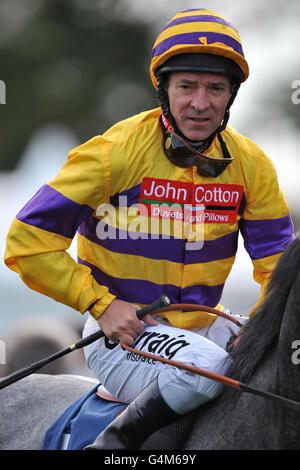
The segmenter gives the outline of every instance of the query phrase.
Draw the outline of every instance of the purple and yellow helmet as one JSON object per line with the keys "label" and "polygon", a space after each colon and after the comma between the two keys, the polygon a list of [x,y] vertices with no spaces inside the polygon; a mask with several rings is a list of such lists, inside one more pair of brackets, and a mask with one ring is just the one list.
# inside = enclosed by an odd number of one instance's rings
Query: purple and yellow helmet
{"label": "purple and yellow helmet", "polygon": [[244,56],[240,36],[236,28],[225,18],[210,10],[204,9],[194,9],[181,12],[174,16],[160,32],[153,47],[150,71],[153,84],[157,89],[157,82],[156,77],[161,73],[174,70],[187,70],[208,71],[228,74],[243,82],[248,78],[249,72],[248,64]]}

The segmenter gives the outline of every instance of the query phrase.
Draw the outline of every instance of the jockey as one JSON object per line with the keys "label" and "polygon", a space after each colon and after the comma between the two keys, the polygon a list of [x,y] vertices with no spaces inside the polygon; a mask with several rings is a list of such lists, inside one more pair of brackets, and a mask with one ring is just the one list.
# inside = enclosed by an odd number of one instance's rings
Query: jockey
{"label": "jockey", "polygon": [[[83,313],[90,312],[84,331],[84,337],[100,328],[107,337],[85,348],[87,364],[109,393],[129,406],[98,438],[89,449],[137,449],[153,433],[221,393],[222,385],[154,361],[143,360],[121,348],[122,343],[222,374],[227,368],[226,344],[233,328],[226,319],[204,312],[168,312],[139,321],[135,313],[142,306],[155,300],[164,292],[173,303],[195,303],[223,309],[218,303],[235,258],[239,230],[254,266],[254,279],[261,284],[261,297],[282,252],[293,239],[293,226],[286,201],[279,188],[274,166],[260,148],[228,125],[230,108],[249,73],[238,31],[227,19],[210,10],[196,9],[181,12],[171,19],[158,35],[153,48],[150,73],[161,106],[118,123],[101,136],[97,136],[70,152],[68,160],[55,179],[42,187],[18,214],[8,234],[5,263],[19,274],[28,286]],[[77,264],[66,251],[78,229],[78,260]]]}

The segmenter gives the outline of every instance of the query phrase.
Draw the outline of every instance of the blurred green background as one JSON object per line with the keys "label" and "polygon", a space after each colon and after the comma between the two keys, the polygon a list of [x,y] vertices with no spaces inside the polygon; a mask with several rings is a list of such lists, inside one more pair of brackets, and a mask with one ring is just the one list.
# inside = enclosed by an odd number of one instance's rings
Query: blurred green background
{"label": "blurred green background", "polygon": [[[3,260],[6,235],[13,217],[41,185],[52,178],[63,164],[69,150],[95,135],[103,132],[114,123],[131,115],[158,106],[149,74],[151,50],[158,32],[172,16],[181,10],[204,7],[214,10],[228,18],[239,30],[243,43],[243,49],[250,66],[250,78],[242,86],[231,112],[230,124],[261,146],[274,162],[278,172],[279,181],[291,209],[296,230],[300,227],[300,218],[298,206],[299,192],[300,104],[292,103],[293,85],[300,77],[300,26],[300,0],[246,0],[242,2],[209,0],[204,5],[188,0],[151,0],[0,0],[0,78],[6,85],[6,103],[0,105],[0,124],[1,140],[0,151],[1,255]],[[16,332],[17,321],[41,318],[56,322],[60,319],[79,331],[84,320],[79,314],[29,290],[16,275],[8,270],[2,261],[0,269],[0,341],[11,328]],[[236,313],[247,314],[255,303],[258,287],[252,279],[252,267],[240,244],[238,259],[224,292],[223,303]]]}
{"label": "blurred green background", "polygon": [[[22,0],[0,0],[0,48],[1,80],[5,81],[7,89],[6,106],[1,106],[1,139],[0,170],[13,170],[22,156],[28,142],[37,128],[50,122],[62,123],[72,129],[80,141],[102,132],[114,122],[132,114],[156,105],[155,99],[148,72],[151,50],[157,31],[177,10],[195,7],[195,1],[173,1],[171,7],[167,1],[119,0]],[[248,48],[256,45],[256,54],[262,57],[267,46],[271,69],[266,62],[265,73],[270,79],[260,95],[256,97],[262,107],[260,117],[249,112],[247,126],[250,130],[263,123],[268,128],[272,127],[272,119],[262,120],[267,110],[269,115],[300,129],[299,107],[293,105],[290,98],[292,79],[300,79],[299,56],[297,41],[299,37],[300,5],[297,0],[291,0],[286,4],[277,0],[235,2],[207,1],[206,8],[215,8],[224,15],[231,14],[230,19],[235,20],[243,38],[246,55]],[[255,87],[259,87],[258,81],[252,73],[250,77]],[[250,63],[250,73],[256,64]],[[282,141],[280,147],[282,152],[284,146]]]}

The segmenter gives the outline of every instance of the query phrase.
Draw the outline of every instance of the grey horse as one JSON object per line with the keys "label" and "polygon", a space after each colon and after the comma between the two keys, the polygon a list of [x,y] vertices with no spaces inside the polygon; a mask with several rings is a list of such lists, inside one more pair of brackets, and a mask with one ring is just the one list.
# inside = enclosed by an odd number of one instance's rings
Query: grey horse
{"label": "grey horse", "polygon": [[300,348],[300,241],[297,237],[281,258],[270,282],[266,299],[254,316],[248,322],[239,342],[231,354],[232,363],[226,375],[257,388],[271,392],[290,399],[299,402],[298,411],[287,408],[281,404],[256,395],[245,393],[229,388],[216,400],[200,408],[193,428],[186,443],[186,449],[210,449],[291,450],[300,449],[300,361],[296,348]]}
{"label": "grey horse", "polygon": [[46,431],[66,409],[70,405],[81,396],[91,390],[98,382],[92,378],[73,375],[63,375],[33,374],[1,390],[0,391],[0,450],[37,450],[41,448]]}
{"label": "grey horse", "polygon": [[[300,366],[295,345],[300,344],[300,240],[296,239],[288,248],[280,260],[270,283],[266,299],[256,313],[242,329],[239,341],[230,353],[232,361],[227,372],[228,376],[261,390],[268,391],[299,402],[299,410],[288,409],[280,403],[249,393],[227,388],[220,397],[200,407],[195,414],[195,420],[183,447],[188,450],[269,449],[300,449]],[[28,377],[0,391],[0,449],[40,449],[45,432],[64,410],[79,397],[91,389],[97,383],[90,379],[81,377],[40,375],[36,374]]]}

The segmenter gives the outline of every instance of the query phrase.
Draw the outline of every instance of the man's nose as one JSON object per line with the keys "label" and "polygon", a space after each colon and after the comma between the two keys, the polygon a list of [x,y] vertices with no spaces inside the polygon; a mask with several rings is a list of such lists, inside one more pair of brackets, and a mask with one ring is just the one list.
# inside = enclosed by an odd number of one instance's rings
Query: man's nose
{"label": "man's nose", "polygon": [[191,106],[197,111],[201,111],[206,110],[209,106],[209,100],[208,93],[205,87],[199,87],[195,92],[193,95],[191,102]]}

